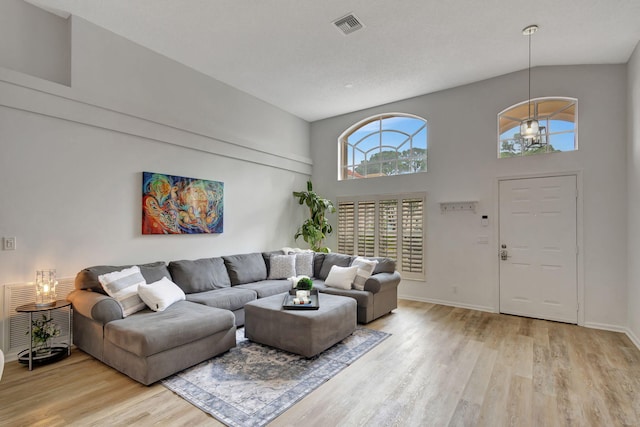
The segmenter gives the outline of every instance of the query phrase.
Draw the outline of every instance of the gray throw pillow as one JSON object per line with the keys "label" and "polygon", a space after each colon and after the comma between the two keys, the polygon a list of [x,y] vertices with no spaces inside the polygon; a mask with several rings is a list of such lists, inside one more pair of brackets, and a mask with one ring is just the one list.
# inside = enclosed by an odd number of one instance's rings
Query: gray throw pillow
{"label": "gray throw pillow", "polygon": [[283,279],[287,279],[291,277],[296,276],[296,255],[271,255],[270,258],[270,270],[269,274],[268,279],[272,280]]}
{"label": "gray throw pillow", "polygon": [[314,275],[314,252],[300,252],[295,254],[295,276],[306,275],[304,276],[313,277]]}

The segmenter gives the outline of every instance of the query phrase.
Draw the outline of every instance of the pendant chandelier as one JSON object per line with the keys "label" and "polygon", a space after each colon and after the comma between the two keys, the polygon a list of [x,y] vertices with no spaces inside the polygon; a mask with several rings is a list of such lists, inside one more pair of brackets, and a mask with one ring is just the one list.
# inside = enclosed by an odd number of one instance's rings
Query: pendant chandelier
{"label": "pendant chandelier", "polygon": [[539,123],[536,117],[531,117],[531,37],[538,29],[538,25],[530,25],[522,30],[522,34],[528,36],[529,40],[528,75],[528,86],[529,90],[528,103],[528,119],[521,122],[520,131],[522,138],[527,139],[534,139],[539,137]]}

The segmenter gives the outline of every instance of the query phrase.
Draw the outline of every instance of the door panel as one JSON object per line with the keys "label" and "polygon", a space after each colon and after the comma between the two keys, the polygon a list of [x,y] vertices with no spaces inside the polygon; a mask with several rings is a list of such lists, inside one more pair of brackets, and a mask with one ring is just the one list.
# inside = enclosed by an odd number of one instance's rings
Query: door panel
{"label": "door panel", "polygon": [[572,323],[577,323],[577,287],[576,176],[561,176],[499,181],[500,193],[500,251],[506,251],[507,259],[500,259],[500,312]]}

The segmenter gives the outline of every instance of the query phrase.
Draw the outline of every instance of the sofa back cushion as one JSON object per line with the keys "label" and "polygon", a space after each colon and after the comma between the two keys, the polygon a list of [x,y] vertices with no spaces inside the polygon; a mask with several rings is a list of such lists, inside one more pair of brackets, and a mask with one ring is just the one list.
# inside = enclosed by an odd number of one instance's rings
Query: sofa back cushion
{"label": "sofa back cushion", "polygon": [[334,253],[326,253],[320,270],[316,277],[325,281],[331,269],[334,265],[342,267],[349,267],[351,264],[352,257],[349,255]]}
{"label": "sofa back cushion", "polygon": [[267,270],[265,261],[261,253],[252,253],[250,254],[246,254],[227,256],[223,256],[223,257],[232,286],[264,280],[267,278]]}
{"label": "sofa back cushion", "polygon": [[380,257],[365,257],[365,258],[378,261],[372,274],[385,273],[394,273],[396,269],[396,261],[390,258]]}
{"label": "sofa back cushion", "polygon": [[[106,294],[102,286],[98,280],[98,276],[110,273],[132,267],[132,265],[127,265],[123,266],[95,266],[84,269],[78,273],[75,279],[75,288],[79,290],[88,290],[101,293]],[[165,277],[172,279],[165,262],[160,261],[158,262],[143,264],[138,264],[141,273],[147,283],[155,282]]]}
{"label": "sofa back cushion", "polygon": [[178,285],[186,294],[195,293],[230,287],[231,282],[222,258],[205,258],[207,259],[171,261],[168,268],[171,273],[172,281]]}
{"label": "sofa back cushion", "polygon": [[313,277],[318,278],[319,278],[320,272],[321,271],[325,253],[317,252],[314,253],[313,268]]}

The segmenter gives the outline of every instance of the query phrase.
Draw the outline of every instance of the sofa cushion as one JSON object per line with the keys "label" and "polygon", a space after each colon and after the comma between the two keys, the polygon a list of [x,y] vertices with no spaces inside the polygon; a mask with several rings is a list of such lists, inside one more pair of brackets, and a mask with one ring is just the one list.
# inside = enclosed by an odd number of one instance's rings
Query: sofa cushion
{"label": "sofa cushion", "polygon": [[358,270],[358,266],[342,267],[335,265],[331,267],[331,269],[325,281],[325,285],[331,287],[343,289],[351,289],[353,283],[356,276]]}
{"label": "sofa cushion", "polygon": [[374,260],[378,262],[372,274],[385,273],[394,273],[396,269],[396,261],[390,258],[380,257],[364,257],[367,259]]}
{"label": "sofa cushion", "polygon": [[314,273],[314,252],[299,252],[295,254],[295,275],[298,276],[305,275],[303,276],[313,277]]}
{"label": "sofa cushion", "polygon": [[[373,304],[373,293],[366,291],[362,291],[354,289],[343,289],[328,287],[321,281],[314,281],[314,289],[317,289],[319,292],[334,295],[349,297],[356,299],[357,305],[359,307],[371,307]],[[320,299],[321,302],[321,296]]]}
{"label": "sofa cushion", "polygon": [[336,265],[342,267],[350,267],[352,257],[348,255],[333,253],[328,253],[324,255],[322,266],[319,272],[316,277],[322,280],[326,280],[327,277],[332,266]]}
{"label": "sofa cushion", "polygon": [[185,300],[185,295],[181,288],[167,278],[163,278],[160,280],[150,284],[140,284],[138,287],[138,294],[148,308],[154,311],[163,311],[172,304],[178,301]]}
{"label": "sofa cushion", "polygon": [[364,286],[367,279],[372,275],[374,270],[378,263],[378,260],[372,260],[366,259],[362,257],[356,257],[352,262],[352,266],[357,266],[358,268],[356,276],[353,282],[353,289],[364,290]]}
{"label": "sofa cushion", "polygon": [[231,282],[223,261],[221,258],[206,258],[206,259],[174,261],[170,262],[168,268],[171,273],[173,281],[187,294],[208,291],[227,287],[231,286]]}
{"label": "sofa cushion", "polygon": [[240,289],[236,287],[228,287],[230,288],[219,289],[211,291],[192,294],[188,294],[186,297],[187,300],[212,307],[234,311],[243,308],[247,302],[257,299],[257,295],[254,291],[246,289]]}
{"label": "sofa cushion", "polygon": [[147,283],[140,272],[138,265],[118,271],[108,273],[98,276],[98,280],[107,294],[118,302],[122,309],[123,317],[126,317],[145,308],[145,304],[138,294],[138,287]]}
{"label": "sofa cushion", "polygon": [[316,252],[314,253],[313,268],[313,273],[312,277],[318,278],[319,277],[322,266],[324,259],[324,253]]}
{"label": "sofa cushion", "polygon": [[284,255],[285,253],[284,251],[280,250],[275,250],[277,251],[263,252],[262,254],[267,270],[267,276],[269,275],[270,271],[270,257],[273,255]]}
{"label": "sofa cushion", "polygon": [[266,280],[262,281],[256,282],[240,285],[236,288],[248,289],[253,291],[257,293],[258,298],[262,298],[282,293],[287,292],[292,288],[292,283],[288,280]]}
{"label": "sofa cushion", "polygon": [[290,277],[296,276],[296,255],[272,255],[269,259],[270,268],[269,269],[268,279],[271,280],[282,279],[286,279]]}
{"label": "sofa cushion", "polygon": [[[95,266],[84,269],[77,274],[75,281],[75,288],[79,290],[89,290],[106,294],[98,280],[98,276],[132,267],[132,265],[116,266],[108,266]],[[159,280],[163,277],[172,278],[165,263],[161,261],[157,262],[144,264],[138,264],[141,273],[147,283],[155,282]]]}
{"label": "sofa cushion", "polygon": [[261,253],[252,253],[250,254],[246,254],[227,256],[223,256],[224,262],[226,266],[231,282],[233,286],[267,279],[267,271],[265,261]]}
{"label": "sofa cushion", "polygon": [[106,341],[140,357],[146,357],[163,351],[190,343],[222,331],[228,330],[234,326],[235,319],[232,312],[186,301],[179,301],[169,307],[165,311],[157,312],[146,309],[124,319],[112,321],[105,326],[104,331]]}

